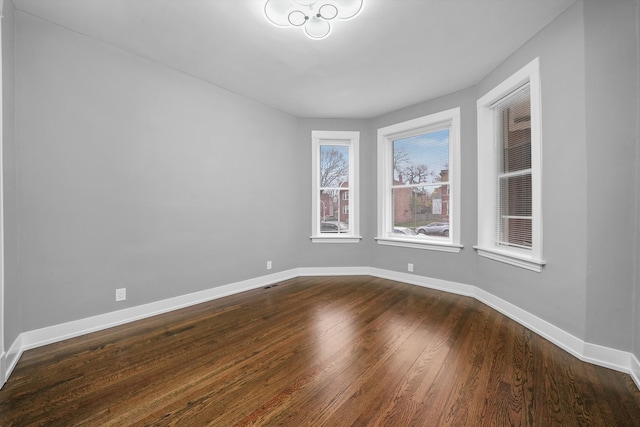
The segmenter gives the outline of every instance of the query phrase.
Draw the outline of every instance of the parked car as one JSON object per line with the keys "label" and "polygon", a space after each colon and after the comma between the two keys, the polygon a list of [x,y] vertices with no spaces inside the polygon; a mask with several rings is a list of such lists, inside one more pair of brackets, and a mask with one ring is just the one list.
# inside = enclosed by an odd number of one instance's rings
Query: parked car
{"label": "parked car", "polygon": [[410,228],[406,227],[394,227],[393,232],[394,234],[409,235],[417,235],[417,232]]}
{"label": "parked car", "polygon": [[324,233],[345,233],[349,231],[349,226],[343,222],[335,221],[326,221],[321,223],[320,231]]}
{"label": "parked car", "polygon": [[417,233],[426,235],[430,235],[449,236],[449,224],[442,222],[435,222],[416,228]]}

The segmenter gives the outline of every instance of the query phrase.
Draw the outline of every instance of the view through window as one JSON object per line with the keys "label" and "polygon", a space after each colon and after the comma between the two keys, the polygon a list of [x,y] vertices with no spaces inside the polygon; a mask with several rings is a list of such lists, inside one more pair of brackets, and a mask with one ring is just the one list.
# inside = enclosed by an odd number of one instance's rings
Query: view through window
{"label": "view through window", "polygon": [[320,233],[349,233],[349,226],[350,222],[349,215],[349,163],[349,147],[342,145],[320,145],[319,184]]}
{"label": "view through window", "polygon": [[392,203],[393,233],[406,235],[429,236],[437,238],[448,238],[449,234],[450,213],[449,168],[449,129],[445,128],[393,141],[393,150]]}

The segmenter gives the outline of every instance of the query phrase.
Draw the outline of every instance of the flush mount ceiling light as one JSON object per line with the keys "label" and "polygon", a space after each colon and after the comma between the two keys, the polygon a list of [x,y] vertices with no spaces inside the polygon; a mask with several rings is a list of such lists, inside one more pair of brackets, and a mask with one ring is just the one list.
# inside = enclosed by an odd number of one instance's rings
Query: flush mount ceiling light
{"label": "flush mount ceiling light", "polygon": [[302,27],[308,37],[315,39],[321,39],[327,37],[331,30],[331,26],[330,21],[336,19],[345,20],[353,18],[361,11],[364,0],[267,0],[264,8],[264,12],[267,19],[275,25],[281,27]]}

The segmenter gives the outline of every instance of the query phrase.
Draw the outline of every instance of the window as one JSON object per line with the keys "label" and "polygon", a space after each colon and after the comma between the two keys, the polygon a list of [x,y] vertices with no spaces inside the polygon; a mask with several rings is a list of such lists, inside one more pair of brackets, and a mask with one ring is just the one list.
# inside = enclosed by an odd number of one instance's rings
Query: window
{"label": "window", "polygon": [[478,244],[476,248],[481,256],[539,272],[545,263],[542,258],[541,175],[541,125],[539,60],[536,59],[478,100]]}
{"label": "window", "polygon": [[312,173],[313,192],[312,205],[312,234],[311,238],[313,242],[326,242],[355,243],[360,242],[358,216],[358,154],[359,132],[329,131],[312,131],[313,162]]}
{"label": "window", "polygon": [[452,252],[460,252],[460,193],[459,189],[460,175],[460,142],[459,138],[460,109],[456,108],[442,112],[386,127],[378,130],[378,243],[382,244]]}

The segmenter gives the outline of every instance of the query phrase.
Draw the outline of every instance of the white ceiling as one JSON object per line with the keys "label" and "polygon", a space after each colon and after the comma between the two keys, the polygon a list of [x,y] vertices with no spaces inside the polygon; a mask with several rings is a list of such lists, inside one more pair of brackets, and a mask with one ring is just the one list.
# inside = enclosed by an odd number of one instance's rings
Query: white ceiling
{"label": "white ceiling", "polygon": [[328,39],[310,40],[297,28],[278,28],[269,23],[263,15],[264,0],[13,0],[16,8],[72,30],[300,117],[327,118],[370,118],[474,85],[576,0],[366,0],[362,13],[353,20],[336,22]]}

